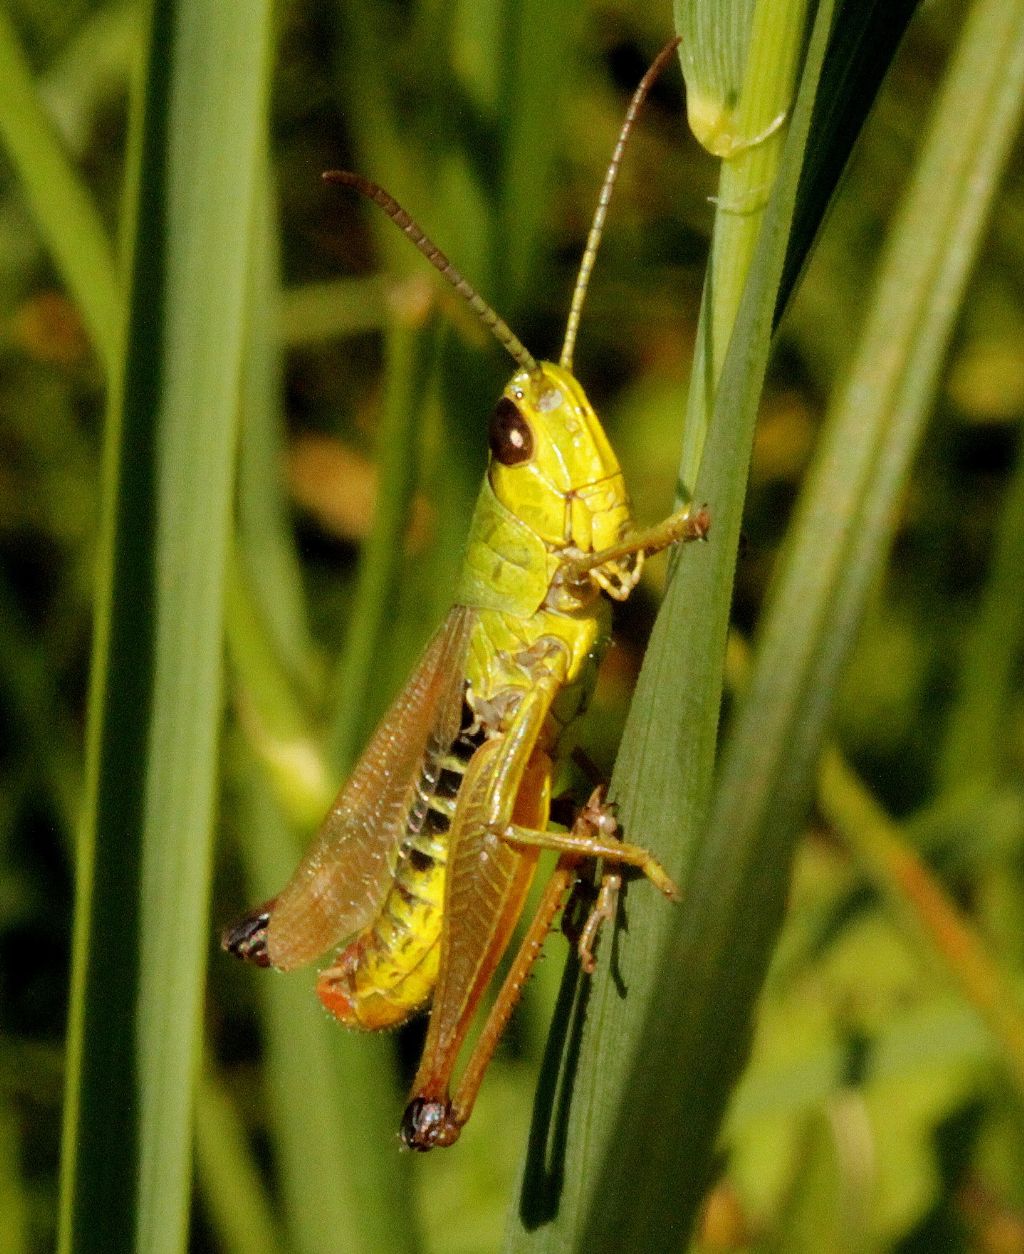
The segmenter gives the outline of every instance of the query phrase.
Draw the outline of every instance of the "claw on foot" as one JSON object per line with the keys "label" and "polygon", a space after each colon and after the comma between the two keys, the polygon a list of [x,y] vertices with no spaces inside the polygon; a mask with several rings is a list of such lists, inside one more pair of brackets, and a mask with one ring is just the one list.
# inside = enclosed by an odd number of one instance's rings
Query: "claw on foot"
{"label": "claw on foot", "polygon": [[623,878],[615,872],[603,875],[597,899],[585,921],[577,943],[577,951],[582,970],[588,975],[592,975],[596,968],[595,948],[604,923],[613,924],[617,913],[619,892]]}
{"label": "claw on foot", "polygon": [[451,1146],[458,1139],[462,1126],[455,1120],[450,1101],[415,1097],[408,1104],[404,1113],[400,1130],[400,1138],[404,1148],[425,1152],[434,1148]]}

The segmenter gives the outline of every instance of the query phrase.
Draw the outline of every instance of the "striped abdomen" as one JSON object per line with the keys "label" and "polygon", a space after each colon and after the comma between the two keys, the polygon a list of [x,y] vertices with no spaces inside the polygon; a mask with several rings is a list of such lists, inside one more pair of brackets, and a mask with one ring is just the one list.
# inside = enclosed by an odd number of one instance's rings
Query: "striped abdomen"
{"label": "striped abdomen", "polygon": [[448,846],[448,833],[466,767],[484,735],[480,730],[471,730],[474,715],[465,707],[462,731],[447,754],[429,745],[401,844],[395,850],[391,885],[374,920],[352,938],[318,979],[317,992],[325,1007],[346,1025],[367,1030],[398,1026],[428,1004],[437,979]]}

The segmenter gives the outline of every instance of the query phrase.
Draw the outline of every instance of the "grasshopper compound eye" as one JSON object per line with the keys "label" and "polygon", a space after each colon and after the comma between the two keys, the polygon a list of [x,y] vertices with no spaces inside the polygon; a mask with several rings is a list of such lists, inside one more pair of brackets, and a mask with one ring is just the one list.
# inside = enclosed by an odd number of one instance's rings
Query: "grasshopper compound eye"
{"label": "grasshopper compound eye", "polygon": [[512,400],[503,396],[498,402],[492,416],[489,432],[489,444],[491,453],[500,464],[510,467],[525,463],[532,457],[534,449],[533,433],[528,422]]}

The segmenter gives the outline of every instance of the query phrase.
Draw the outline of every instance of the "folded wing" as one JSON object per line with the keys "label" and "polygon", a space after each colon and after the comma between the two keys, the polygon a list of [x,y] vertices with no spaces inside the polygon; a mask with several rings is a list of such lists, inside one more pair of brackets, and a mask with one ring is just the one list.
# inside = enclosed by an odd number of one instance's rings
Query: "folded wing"
{"label": "folded wing", "polygon": [[428,645],[415,671],[384,717],[290,882],[271,905],[266,933],[268,964],[284,971],[305,965],[368,924],[379,908],[393,874],[394,861],[415,804],[425,760],[447,753],[459,730],[463,697],[465,660],[474,611],[456,605]]}

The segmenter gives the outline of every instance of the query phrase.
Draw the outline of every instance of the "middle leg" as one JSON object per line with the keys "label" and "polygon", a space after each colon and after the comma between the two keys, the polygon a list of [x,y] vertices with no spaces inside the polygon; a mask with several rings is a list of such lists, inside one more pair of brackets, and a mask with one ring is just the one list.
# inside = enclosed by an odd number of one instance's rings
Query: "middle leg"
{"label": "middle leg", "polygon": [[517,846],[551,849],[579,860],[601,858],[613,865],[633,867],[642,873],[670,900],[683,900],[680,891],[659,861],[648,851],[639,846],[623,842],[617,837],[618,824],[610,808],[602,801],[602,789],[597,789],[591,797],[573,828],[566,832],[542,831],[511,824],[498,834],[507,843]]}

